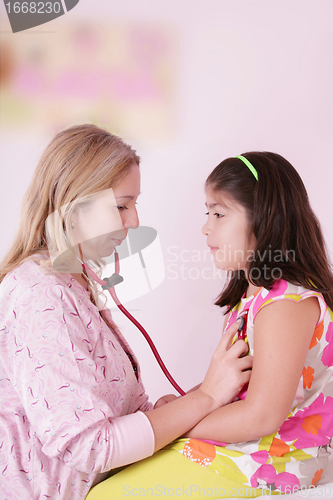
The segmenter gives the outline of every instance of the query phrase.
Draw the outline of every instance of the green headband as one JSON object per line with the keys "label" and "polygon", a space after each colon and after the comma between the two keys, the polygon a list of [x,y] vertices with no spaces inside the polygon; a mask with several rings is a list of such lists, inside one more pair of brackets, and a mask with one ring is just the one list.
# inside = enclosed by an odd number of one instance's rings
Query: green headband
{"label": "green headband", "polygon": [[258,175],[257,171],[250,162],[250,161],[245,158],[245,157],[240,155],[235,157],[243,161],[244,163],[249,169],[252,173],[253,175],[256,179],[258,182]]}

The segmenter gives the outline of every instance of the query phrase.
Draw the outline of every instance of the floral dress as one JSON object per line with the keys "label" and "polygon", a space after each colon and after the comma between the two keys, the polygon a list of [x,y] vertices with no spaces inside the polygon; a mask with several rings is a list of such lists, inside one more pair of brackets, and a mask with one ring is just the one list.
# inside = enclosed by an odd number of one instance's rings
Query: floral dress
{"label": "floral dress", "polygon": [[242,485],[266,490],[290,493],[300,488],[318,484],[326,479],[325,472],[329,454],[328,448],[332,445],[333,427],[333,313],[327,306],[321,294],[289,283],[283,280],[277,280],[271,290],[262,288],[254,295],[248,298],[242,298],[240,303],[230,312],[226,328],[227,330],[242,312],[247,311],[247,336],[251,354],[253,354],[254,321],[258,312],[264,307],[275,301],[282,300],[291,300],[297,302],[313,296],[318,297],[321,312],[319,321],[314,331],[296,394],[288,417],[279,429],[273,434],[254,441],[220,446],[196,439],[180,439],[169,445],[170,449],[177,450],[185,457],[216,473],[229,478]]}

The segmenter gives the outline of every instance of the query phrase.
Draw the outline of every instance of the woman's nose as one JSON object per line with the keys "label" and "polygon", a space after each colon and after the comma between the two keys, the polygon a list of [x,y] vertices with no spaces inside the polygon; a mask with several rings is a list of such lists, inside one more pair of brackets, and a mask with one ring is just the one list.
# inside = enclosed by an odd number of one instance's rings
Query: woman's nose
{"label": "woman's nose", "polygon": [[128,228],[136,229],[139,225],[139,219],[138,214],[136,209],[133,210],[135,211],[127,215],[126,213],[126,217],[123,224],[125,229],[130,229]]}

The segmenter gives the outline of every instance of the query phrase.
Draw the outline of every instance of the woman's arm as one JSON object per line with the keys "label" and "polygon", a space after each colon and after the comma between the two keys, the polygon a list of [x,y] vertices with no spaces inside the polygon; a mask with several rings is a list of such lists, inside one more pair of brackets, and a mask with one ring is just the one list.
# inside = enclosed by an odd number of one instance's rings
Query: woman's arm
{"label": "woman's arm", "polygon": [[153,429],[155,438],[155,452],[161,448],[183,434],[195,425],[209,413],[233,400],[243,386],[251,378],[249,369],[252,365],[252,356],[247,356],[242,358],[238,357],[249,347],[243,341],[237,342],[231,347],[231,343],[239,325],[238,323],[233,325],[223,336],[213,356],[204,380],[199,388],[188,394],[160,407],[145,413],[149,420]]}
{"label": "woman's arm", "polygon": [[254,355],[252,373],[247,393],[246,399],[220,408],[209,415],[185,435],[189,437],[208,439],[231,443],[249,441],[274,433],[282,424],[290,411],[298,385],[310,343],[320,312],[318,301],[314,296],[298,303],[287,300],[275,302],[263,308],[258,314],[255,321],[254,338]]}
{"label": "woman's arm", "polygon": [[[242,372],[245,359],[237,359],[246,345],[237,345],[230,347],[237,325],[222,339],[210,365],[208,372],[200,389],[156,410],[140,411],[127,415],[119,416],[119,408],[112,402],[113,380],[117,381],[123,362],[120,354],[116,356],[113,363],[102,360],[110,354],[106,347],[111,344],[101,340],[100,319],[95,310],[75,302],[76,296],[69,287],[51,283],[42,277],[30,276],[24,280],[14,279],[6,285],[11,293],[7,302],[0,308],[1,334],[0,338],[1,346],[0,358],[9,379],[13,385],[22,405],[22,418],[36,434],[42,452],[50,458],[59,460],[71,467],[85,473],[102,472],[145,458],[193,427],[210,412],[233,399],[243,384],[248,381],[249,375]],[[111,359],[114,350],[110,347]]]}

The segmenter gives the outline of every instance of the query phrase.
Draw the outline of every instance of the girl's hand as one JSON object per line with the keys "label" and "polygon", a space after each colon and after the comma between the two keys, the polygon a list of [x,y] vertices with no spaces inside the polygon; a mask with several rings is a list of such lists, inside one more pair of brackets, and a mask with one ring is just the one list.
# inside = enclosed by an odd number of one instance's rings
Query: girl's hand
{"label": "girl's hand", "polygon": [[157,400],[154,406],[154,409],[158,408],[177,399],[177,396],[173,394],[167,394]]}
{"label": "girl's hand", "polygon": [[244,356],[248,351],[248,344],[240,339],[231,346],[233,339],[237,332],[239,325],[239,321],[237,321],[224,333],[220,342],[213,356],[204,380],[199,389],[213,399],[215,403],[216,409],[229,403],[236,397],[244,385],[249,382],[251,374],[252,363],[253,361],[252,356]]}

